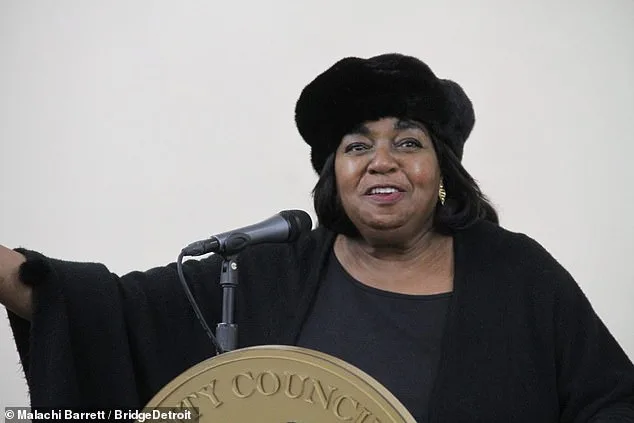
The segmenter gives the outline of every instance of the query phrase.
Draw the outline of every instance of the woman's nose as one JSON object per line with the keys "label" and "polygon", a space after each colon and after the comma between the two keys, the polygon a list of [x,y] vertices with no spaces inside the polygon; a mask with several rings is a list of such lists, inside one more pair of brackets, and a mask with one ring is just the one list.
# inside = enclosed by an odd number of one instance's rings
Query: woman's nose
{"label": "woman's nose", "polygon": [[368,172],[371,173],[380,173],[378,174],[391,173],[397,169],[398,165],[392,153],[391,148],[382,146],[376,148],[371,160],[368,166]]}

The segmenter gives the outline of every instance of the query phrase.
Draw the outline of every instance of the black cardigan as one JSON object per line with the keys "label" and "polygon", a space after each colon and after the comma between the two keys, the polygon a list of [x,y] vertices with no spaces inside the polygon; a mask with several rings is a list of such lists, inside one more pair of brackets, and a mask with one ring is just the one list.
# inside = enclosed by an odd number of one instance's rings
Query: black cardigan
{"label": "black cardigan", "polygon": [[[575,281],[540,245],[525,235],[512,233],[489,223],[483,222],[454,234],[455,278],[438,375],[431,397],[429,415],[431,422],[634,422],[634,366],[595,313]],[[28,259],[21,269],[23,278],[40,279],[34,291],[35,309],[31,324],[9,312],[14,334],[27,379],[33,406],[141,407],[165,384],[191,366],[214,355],[213,347],[194,315],[180,285],[174,264],[118,277],[101,264],[68,262],[46,258],[34,252],[22,250]],[[236,315],[240,333],[239,345],[294,344],[313,299],[335,235],[321,227],[295,243],[253,246],[239,256],[240,282]],[[213,256],[200,261],[191,260],[185,263],[185,273],[194,294],[212,329],[220,318],[219,257]]]}

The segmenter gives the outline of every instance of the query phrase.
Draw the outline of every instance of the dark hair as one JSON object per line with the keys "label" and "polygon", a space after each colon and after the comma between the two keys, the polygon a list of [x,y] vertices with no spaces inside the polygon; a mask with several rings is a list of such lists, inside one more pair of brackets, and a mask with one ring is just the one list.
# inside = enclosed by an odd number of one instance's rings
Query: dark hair
{"label": "dark hair", "polygon": [[[447,147],[445,143],[432,136],[446,193],[445,204],[436,206],[434,218],[434,230],[441,233],[448,234],[468,227],[481,220],[485,220],[498,224],[499,220],[497,213],[493,206],[482,192],[473,178],[466,170],[451,149]],[[359,236],[359,232],[344,211],[337,189],[335,174],[335,153],[333,152],[327,158],[321,172],[318,180],[313,190],[314,206],[320,224],[337,233],[353,237]]]}

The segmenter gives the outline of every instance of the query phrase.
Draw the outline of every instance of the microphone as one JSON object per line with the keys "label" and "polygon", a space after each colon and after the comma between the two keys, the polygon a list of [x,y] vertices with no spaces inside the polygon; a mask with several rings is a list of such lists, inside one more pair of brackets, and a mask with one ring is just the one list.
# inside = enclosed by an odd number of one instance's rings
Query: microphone
{"label": "microphone", "polygon": [[307,212],[300,210],[286,210],[258,223],[234,230],[211,236],[210,238],[192,243],[183,249],[181,253],[184,256],[194,256],[212,253],[218,253],[224,255],[230,255],[238,253],[248,246],[263,243],[282,243],[295,241],[301,234],[309,232],[312,228],[312,221]]}

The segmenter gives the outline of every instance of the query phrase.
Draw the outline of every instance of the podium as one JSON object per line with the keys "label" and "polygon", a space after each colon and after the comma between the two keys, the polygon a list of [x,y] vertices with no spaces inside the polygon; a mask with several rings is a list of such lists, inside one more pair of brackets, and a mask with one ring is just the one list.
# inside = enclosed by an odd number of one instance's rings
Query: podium
{"label": "podium", "polygon": [[179,421],[209,423],[338,423],[342,422],[359,423],[417,423],[404,406],[383,386],[369,375],[344,361],[326,354],[305,348],[286,346],[257,346],[230,351],[206,360],[190,368],[175,378],[160,390],[147,404],[146,410],[172,410],[174,415],[189,416]]}

